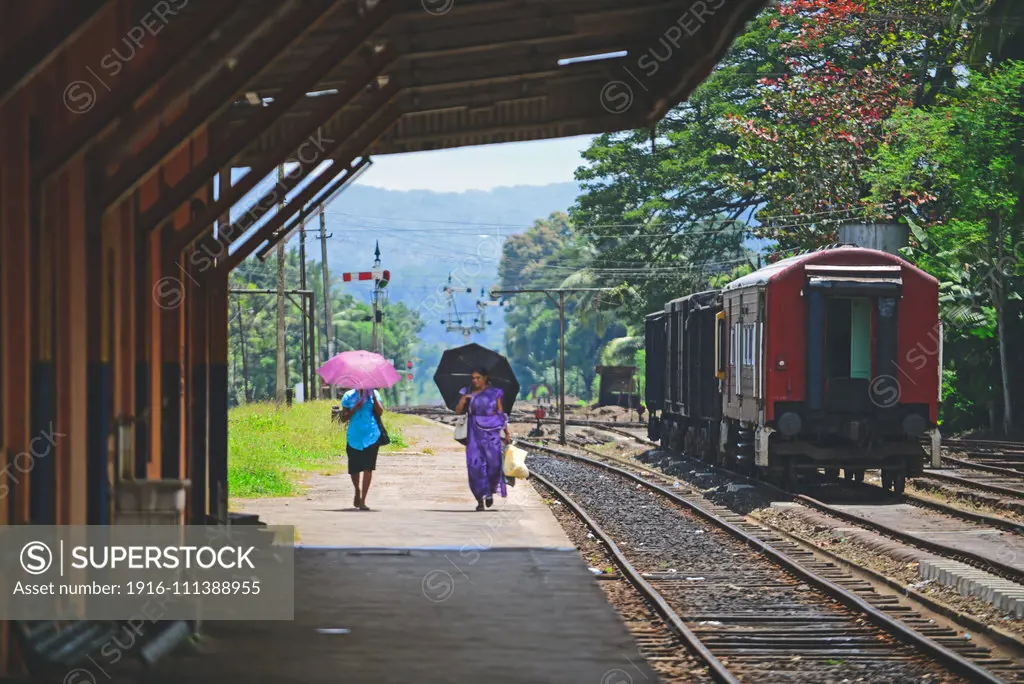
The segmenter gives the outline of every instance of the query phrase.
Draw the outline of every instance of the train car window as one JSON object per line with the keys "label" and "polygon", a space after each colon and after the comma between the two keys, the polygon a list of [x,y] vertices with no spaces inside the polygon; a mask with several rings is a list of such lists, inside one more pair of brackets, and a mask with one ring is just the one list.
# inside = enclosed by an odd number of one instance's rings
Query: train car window
{"label": "train car window", "polygon": [[737,348],[740,338],[740,324],[737,323],[732,326],[732,344],[730,345],[729,366],[736,366]]}
{"label": "train car window", "polygon": [[751,324],[743,326],[743,366],[753,366],[754,362],[754,325]]}

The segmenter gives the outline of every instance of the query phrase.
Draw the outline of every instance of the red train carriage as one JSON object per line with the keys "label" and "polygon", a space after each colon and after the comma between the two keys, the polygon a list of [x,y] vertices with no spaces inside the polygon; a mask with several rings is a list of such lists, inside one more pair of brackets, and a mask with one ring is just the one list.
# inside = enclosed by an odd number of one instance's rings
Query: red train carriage
{"label": "red train carriage", "polygon": [[[666,312],[648,318],[648,373],[660,367],[668,381],[647,385],[661,396],[647,396],[648,405],[661,407],[660,419],[652,415],[652,435],[657,434],[667,446],[715,457],[732,465],[752,467],[771,479],[792,487],[800,470],[822,469],[837,476],[841,467],[848,478],[862,478],[865,469],[881,468],[884,486],[902,491],[906,477],[920,473],[927,454],[920,439],[930,435],[932,462],[938,459],[937,417],[942,349],[937,280],[897,256],[869,249],[842,247],[788,258],[730,283],[720,292],[713,345],[687,343],[686,328],[707,317],[706,304],[718,298],[701,293],[702,315],[673,323],[673,310],[694,308],[680,299],[666,306]],[[710,373],[718,382],[713,409],[684,399],[694,396],[693,385],[705,387]],[[659,359],[658,345],[665,348],[664,359]]]}

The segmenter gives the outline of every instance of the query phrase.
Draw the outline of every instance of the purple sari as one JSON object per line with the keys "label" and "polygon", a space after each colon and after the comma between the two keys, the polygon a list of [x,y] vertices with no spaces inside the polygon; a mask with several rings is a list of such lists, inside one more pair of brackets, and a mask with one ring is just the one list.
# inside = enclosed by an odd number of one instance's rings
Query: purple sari
{"label": "purple sari", "polygon": [[[502,475],[503,443],[503,429],[507,423],[507,417],[497,411],[497,402],[503,398],[503,390],[493,387],[489,387],[471,398],[468,408],[466,458],[470,489],[476,499],[483,499],[498,492],[502,498],[507,496],[505,481]],[[466,394],[465,387],[460,394]]]}

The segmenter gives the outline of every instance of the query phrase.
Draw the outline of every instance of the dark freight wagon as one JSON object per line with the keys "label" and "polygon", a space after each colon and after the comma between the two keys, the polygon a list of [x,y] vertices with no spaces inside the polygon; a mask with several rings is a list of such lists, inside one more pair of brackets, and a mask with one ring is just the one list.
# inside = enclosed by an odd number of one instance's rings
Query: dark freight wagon
{"label": "dark freight wagon", "polygon": [[941,330],[938,318],[938,281],[899,257],[869,249],[841,247],[788,258],[731,282],[721,290],[695,294],[667,303],[665,310],[647,317],[647,404],[651,410],[649,434],[670,448],[742,468],[755,469],[771,479],[792,485],[799,471],[823,469],[836,476],[841,467],[849,478],[862,478],[865,469],[881,469],[884,486],[901,491],[907,476],[920,473],[926,457],[920,438],[930,436],[932,462],[938,458],[937,418],[941,361]]}

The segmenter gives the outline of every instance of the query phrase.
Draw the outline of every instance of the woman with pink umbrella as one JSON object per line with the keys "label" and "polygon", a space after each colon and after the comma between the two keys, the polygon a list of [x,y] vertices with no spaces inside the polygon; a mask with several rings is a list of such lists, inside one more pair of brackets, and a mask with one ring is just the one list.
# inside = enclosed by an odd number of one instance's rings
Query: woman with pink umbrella
{"label": "woman with pink umbrella", "polygon": [[369,510],[366,501],[376,463],[379,447],[388,444],[390,440],[382,422],[383,406],[377,388],[391,387],[400,380],[400,376],[390,363],[379,355],[364,351],[350,351],[334,356],[317,371],[327,384],[351,388],[342,398],[342,421],[348,423],[346,448],[348,459],[348,469],[355,491],[353,506],[361,510]]}

